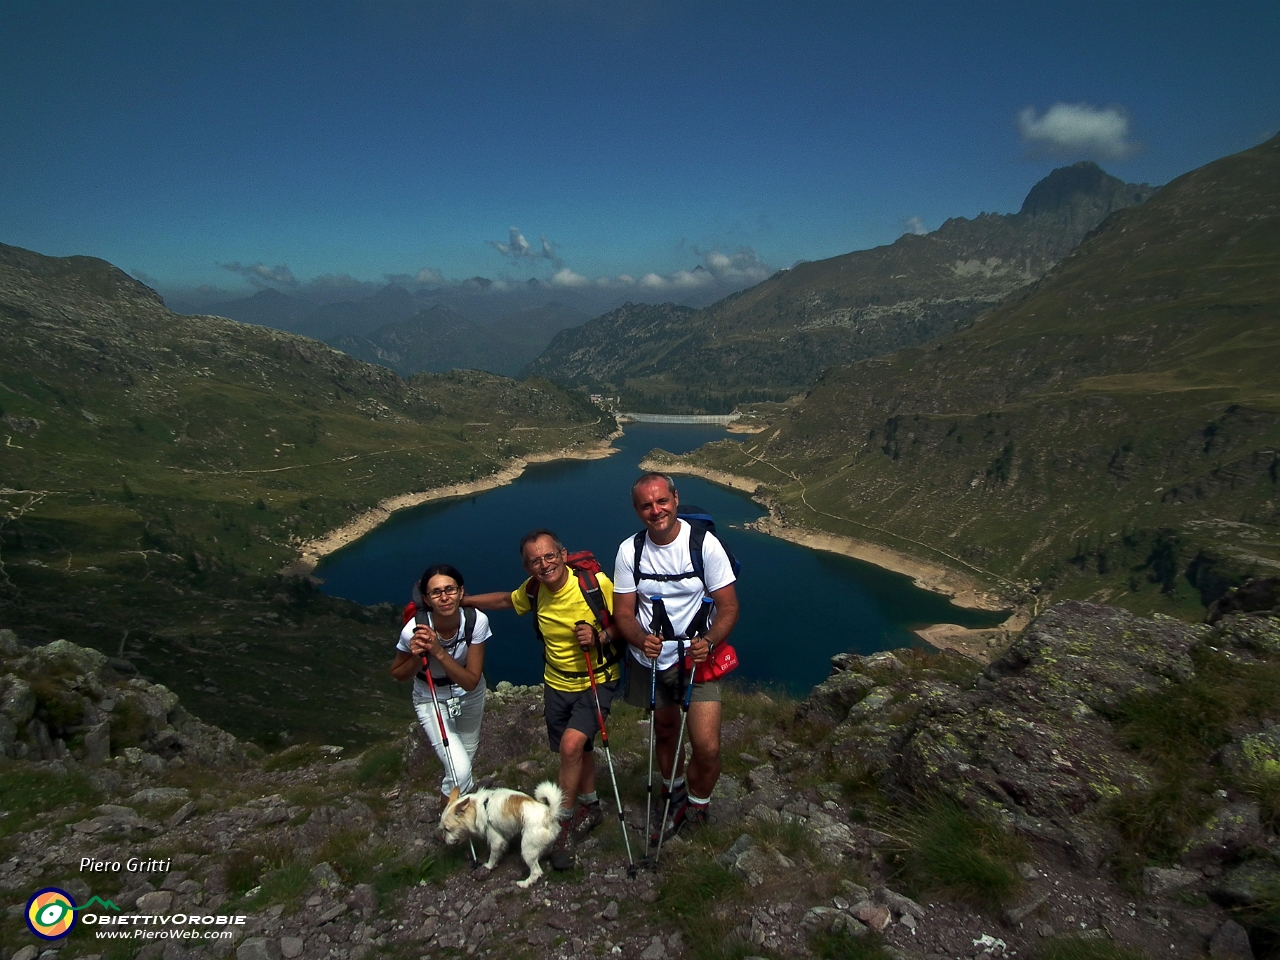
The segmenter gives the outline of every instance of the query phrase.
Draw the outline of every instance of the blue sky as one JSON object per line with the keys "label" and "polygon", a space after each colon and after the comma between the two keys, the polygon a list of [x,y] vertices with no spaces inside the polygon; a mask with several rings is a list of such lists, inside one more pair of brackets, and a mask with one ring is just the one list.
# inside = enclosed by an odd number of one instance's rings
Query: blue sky
{"label": "blue sky", "polygon": [[1161,183],[1211,160],[1256,144],[1280,129],[1280,3],[591,3],[581,2],[125,3],[0,1],[0,240],[49,254],[101,256],[168,292],[205,286],[207,297],[242,294],[266,284],[288,291],[376,287],[389,278],[443,285],[477,275],[518,284],[532,277],[564,289],[597,288],[638,300],[685,300],[754,282],[775,269],[893,241],[907,229],[936,229],[947,217],[1016,211],[1029,188],[1054,166],[1089,157],[1125,180]]}

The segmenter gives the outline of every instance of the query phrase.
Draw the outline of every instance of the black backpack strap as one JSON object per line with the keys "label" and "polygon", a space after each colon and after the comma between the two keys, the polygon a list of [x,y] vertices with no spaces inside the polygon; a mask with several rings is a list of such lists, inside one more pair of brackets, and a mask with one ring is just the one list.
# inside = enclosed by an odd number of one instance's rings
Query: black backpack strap
{"label": "black backpack strap", "polygon": [[697,554],[693,554],[693,540],[691,531],[691,554],[695,557],[694,570],[681,574],[669,574],[647,573],[642,575],[640,571],[640,560],[647,531],[641,531],[634,536],[633,579],[638,591],[639,582],[642,578],[650,581],[659,583],[681,581],[693,577],[697,577],[705,582],[705,578],[699,572],[701,565],[701,536],[698,540]]}
{"label": "black backpack strap", "polygon": [[[611,643],[602,646],[603,654],[601,660],[593,667],[597,673],[608,669],[623,660],[621,649],[616,645]],[[566,678],[579,679],[586,678],[590,675],[588,671],[568,671],[562,670],[547,661],[544,653],[544,665],[558,675]]]}
{"label": "black backpack strap", "polygon": [[[463,643],[470,644],[473,638],[477,619],[476,609],[472,607],[462,607],[462,615]],[[421,594],[415,584],[414,595],[416,607],[415,612],[415,623],[424,624],[434,628],[430,618],[429,608],[421,603]],[[433,674],[432,679],[436,682],[452,683],[448,677],[435,677]],[[425,665],[418,673],[419,677],[425,681],[427,677]],[[456,650],[457,642],[452,647]]]}
{"label": "black backpack strap", "polygon": [[698,611],[688,625],[685,632],[689,639],[705,636],[708,628],[707,623],[710,611],[714,604],[709,598],[704,598],[700,603]]}
{"label": "black backpack strap", "polygon": [[641,531],[633,536],[634,551],[633,568],[633,579],[637,591],[640,580],[640,561],[646,535],[646,531]]}
{"label": "black backpack strap", "polygon": [[666,611],[663,598],[654,596],[651,600],[652,606],[652,618],[649,629],[651,634],[660,638],[665,642],[675,640],[674,628]]}
{"label": "black backpack strap", "polygon": [[546,656],[546,649],[545,640],[538,625],[537,609],[538,599],[540,592],[540,582],[534,577],[530,576],[525,583],[525,592],[530,604],[530,611],[535,638],[542,645],[544,665],[551,666]]}
{"label": "black backpack strap", "polygon": [[707,531],[705,527],[695,524],[690,524],[690,530],[689,549],[694,572],[702,582],[705,590],[706,586],[705,568],[703,557],[703,545]]}

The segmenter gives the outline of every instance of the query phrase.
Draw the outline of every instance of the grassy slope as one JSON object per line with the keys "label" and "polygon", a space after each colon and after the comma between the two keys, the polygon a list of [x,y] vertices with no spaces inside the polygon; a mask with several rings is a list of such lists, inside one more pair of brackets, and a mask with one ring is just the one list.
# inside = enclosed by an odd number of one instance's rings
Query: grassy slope
{"label": "grassy slope", "polygon": [[[87,258],[55,259],[0,245],[0,423],[7,437],[0,480],[5,517],[0,562],[0,622],[35,640],[62,636],[131,658],[150,678],[174,685],[198,714],[242,734],[306,733],[374,722],[378,700],[396,693],[382,678],[388,658],[390,621],[369,624],[372,613],[316,595],[305,580],[283,579],[273,573],[294,558],[297,543],[338,526],[386,497],[491,474],[514,455],[595,440],[613,427],[584,402],[544,382],[519,383],[473,370],[416,377],[409,381],[300,337],[212,317],[175,317],[152,292],[104,262]],[[341,723],[314,714],[325,688],[352,709]],[[324,686],[297,681],[307,671]]]}
{"label": "grassy slope", "polygon": [[1217,579],[1280,563],[1280,518],[1275,507],[1280,418],[1280,138],[1189,173],[1161,190],[1145,206],[1119,212],[1033,289],[966,331],[911,349],[829,372],[785,422],[746,445],[714,444],[694,456],[700,463],[757,477],[776,488],[785,512],[798,521],[972,566],[996,582],[1052,579],[1061,595],[1101,594],[1139,610],[1190,608]]}

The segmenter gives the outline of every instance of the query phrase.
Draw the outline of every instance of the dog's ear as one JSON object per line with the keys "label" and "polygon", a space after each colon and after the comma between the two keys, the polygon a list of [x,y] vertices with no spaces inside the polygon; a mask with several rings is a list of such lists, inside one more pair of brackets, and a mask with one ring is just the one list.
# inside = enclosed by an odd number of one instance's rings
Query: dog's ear
{"label": "dog's ear", "polygon": [[471,797],[467,797],[457,801],[456,810],[457,814],[461,814],[468,810],[473,801]]}

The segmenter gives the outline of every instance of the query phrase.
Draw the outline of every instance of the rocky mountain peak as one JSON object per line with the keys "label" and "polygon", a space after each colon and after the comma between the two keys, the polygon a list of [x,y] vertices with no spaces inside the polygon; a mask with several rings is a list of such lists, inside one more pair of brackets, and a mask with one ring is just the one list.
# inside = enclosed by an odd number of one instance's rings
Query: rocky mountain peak
{"label": "rocky mountain peak", "polygon": [[1155,190],[1147,184],[1129,184],[1107,173],[1093,161],[1081,161],[1069,166],[1055,169],[1031,188],[1019,212],[1021,217],[1068,216],[1077,211],[1089,216],[1095,216],[1144,202]]}

